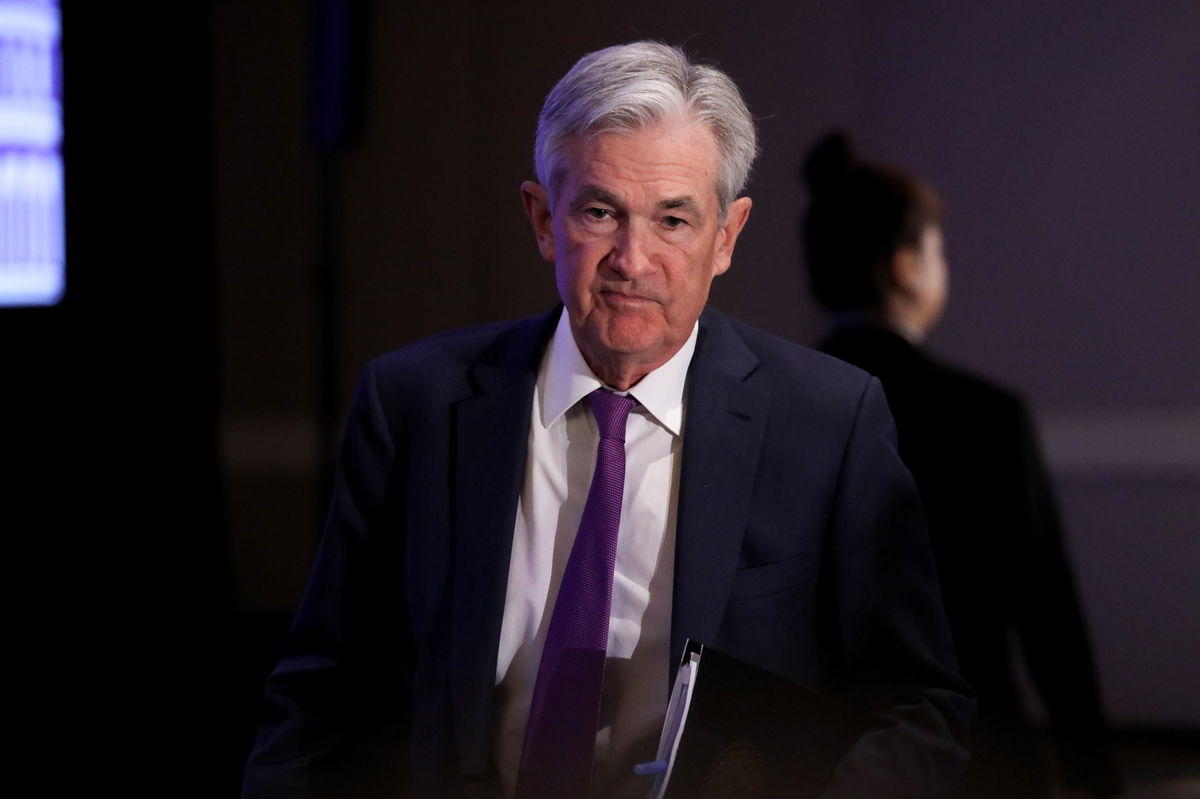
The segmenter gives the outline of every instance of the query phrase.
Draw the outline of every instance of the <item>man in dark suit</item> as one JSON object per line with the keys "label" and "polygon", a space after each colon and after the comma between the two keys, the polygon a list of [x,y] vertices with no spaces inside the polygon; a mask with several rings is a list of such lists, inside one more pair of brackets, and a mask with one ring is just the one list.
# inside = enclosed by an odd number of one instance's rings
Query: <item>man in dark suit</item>
{"label": "man in dark suit", "polygon": [[[827,797],[936,797],[948,790],[965,763],[964,729],[972,704],[956,672],[919,500],[896,451],[891,420],[879,384],[863,372],[705,309],[711,280],[726,270],[752,202],[741,196],[756,149],[753,121],[729,77],[662,44],[643,42],[598,51],[582,58],[551,92],[540,115],[535,158],[539,180],[522,185],[522,196],[542,257],[554,263],[562,306],[541,317],[445,334],[378,358],[364,372],[346,431],[325,539],[280,663],[268,681],[258,740],[246,772],[244,796],[644,796],[650,785],[631,766],[653,758],[673,670],[689,637],[792,679],[838,693],[874,719],[833,774]],[[619,527],[606,594],[583,606],[609,605],[598,716],[586,731],[589,762],[580,791],[547,793],[528,774],[546,765],[530,755],[530,718],[557,616],[581,541],[599,429],[585,400],[599,389],[630,398]]]}

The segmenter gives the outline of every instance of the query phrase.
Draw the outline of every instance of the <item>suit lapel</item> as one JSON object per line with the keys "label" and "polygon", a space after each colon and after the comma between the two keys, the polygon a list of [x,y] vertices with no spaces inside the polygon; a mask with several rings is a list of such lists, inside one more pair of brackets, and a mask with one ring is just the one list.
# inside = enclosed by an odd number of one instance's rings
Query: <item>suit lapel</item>
{"label": "suit lapel", "polygon": [[747,380],[759,362],[723,316],[706,311],[701,320],[700,338],[689,372],[682,468],[678,506],[671,642],[671,671],[680,660],[687,637],[710,644],[717,635],[736,566],[749,511],[770,397]]}
{"label": "suit lapel", "polygon": [[504,606],[515,516],[524,476],[531,405],[539,360],[557,317],[556,312],[521,325],[501,336],[470,370],[475,394],[454,408],[454,567],[451,680],[452,711],[463,769],[468,775],[486,770],[490,761],[491,715],[496,658]]}

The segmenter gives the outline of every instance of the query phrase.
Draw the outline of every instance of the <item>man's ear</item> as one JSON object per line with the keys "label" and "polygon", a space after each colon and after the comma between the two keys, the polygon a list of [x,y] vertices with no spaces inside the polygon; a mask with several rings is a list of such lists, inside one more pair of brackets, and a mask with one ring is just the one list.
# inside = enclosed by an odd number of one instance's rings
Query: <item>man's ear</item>
{"label": "man's ear", "polygon": [[546,189],[535,181],[526,181],[521,184],[522,201],[535,235],[539,251],[544,259],[551,262],[555,261],[555,245],[550,204]]}
{"label": "man's ear", "polygon": [[751,197],[741,197],[730,203],[725,220],[718,234],[713,276],[723,274],[731,264],[733,251],[737,240],[748,219],[752,204]]}

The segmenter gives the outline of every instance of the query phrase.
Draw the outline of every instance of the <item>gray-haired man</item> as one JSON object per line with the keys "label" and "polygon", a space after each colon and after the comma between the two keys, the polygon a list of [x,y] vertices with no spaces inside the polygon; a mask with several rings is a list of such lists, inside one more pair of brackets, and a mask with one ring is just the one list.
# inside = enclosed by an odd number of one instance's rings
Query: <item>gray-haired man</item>
{"label": "gray-haired man", "polygon": [[[448,333],[379,358],[365,369],[348,426],[325,539],[282,660],[268,682],[258,741],[246,773],[245,796],[363,795],[371,784],[423,796],[645,796],[649,784],[632,766],[654,757],[673,669],[688,638],[699,640],[765,669],[849,697],[878,720],[839,764],[828,797],[932,797],[946,792],[965,761],[964,726],[972,705],[956,675],[917,494],[895,451],[891,419],[877,381],[847,366],[705,309],[712,279],[727,270],[752,203],[743,190],[757,148],[753,121],[731,79],[664,44],[641,42],[589,53],[551,90],[538,121],[535,182],[520,187],[541,255],[553,264],[562,306],[536,318]],[[600,389],[630,398],[618,510],[597,597],[580,601],[572,559],[584,559],[586,515],[600,435],[587,396]],[[558,679],[599,697],[584,730],[586,761],[580,770],[562,720],[564,701],[538,699],[556,664],[560,627],[601,608],[601,671]],[[558,622],[555,605],[570,591],[573,619]]]}

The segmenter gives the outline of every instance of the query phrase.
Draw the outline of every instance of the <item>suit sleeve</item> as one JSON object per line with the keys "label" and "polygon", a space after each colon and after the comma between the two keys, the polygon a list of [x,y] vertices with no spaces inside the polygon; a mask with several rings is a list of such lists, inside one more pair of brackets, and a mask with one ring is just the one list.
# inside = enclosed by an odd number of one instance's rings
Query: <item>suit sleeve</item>
{"label": "suit sleeve", "polygon": [[865,388],[843,458],[825,556],[823,598],[833,661],[823,668],[851,700],[866,710],[872,722],[838,766],[823,799],[850,799],[854,797],[928,799],[949,794],[967,762],[966,727],[974,708],[970,690],[959,677],[920,501],[911,477],[897,455],[895,428],[879,382],[872,377]]}
{"label": "suit sleeve", "polygon": [[378,619],[381,608],[398,608],[404,597],[396,586],[402,542],[381,534],[382,530],[397,529],[396,516],[404,498],[393,495],[396,443],[381,402],[373,365],[362,376],[342,441],[330,510],[318,555],[279,661],[266,683],[255,745],[244,774],[242,798],[372,795],[375,786],[347,782],[365,775],[379,783],[401,780],[407,748],[402,739],[410,710],[405,676],[411,647],[404,613],[390,613],[387,625]]}

